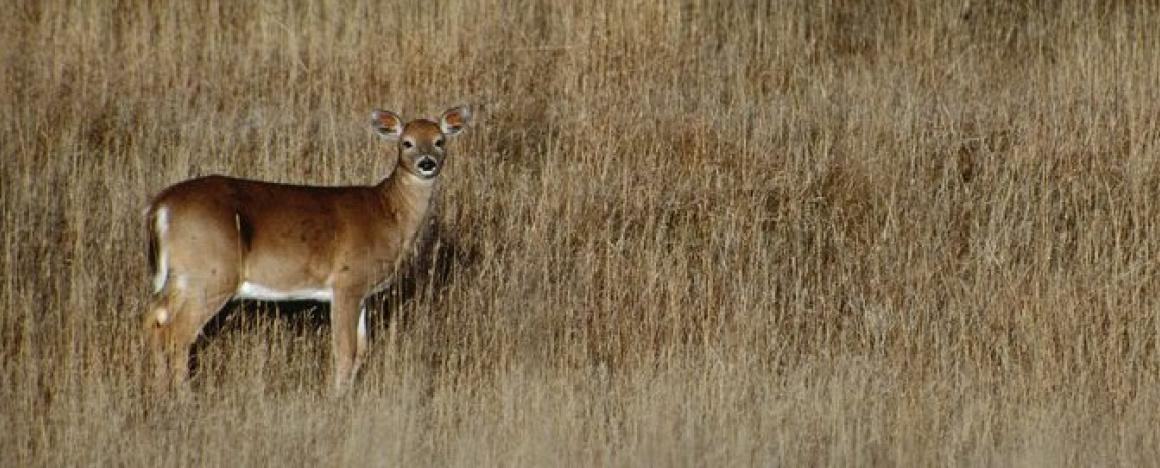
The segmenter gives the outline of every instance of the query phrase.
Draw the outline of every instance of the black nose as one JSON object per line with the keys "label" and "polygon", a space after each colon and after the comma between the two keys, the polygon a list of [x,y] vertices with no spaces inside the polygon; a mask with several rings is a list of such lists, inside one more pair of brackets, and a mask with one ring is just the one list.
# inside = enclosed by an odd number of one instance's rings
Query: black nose
{"label": "black nose", "polygon": [[434,159],[430,158],[424,158],[419,161],[417,165],[421,170],[426,171],[430,171],[434,170],[437,164]]}

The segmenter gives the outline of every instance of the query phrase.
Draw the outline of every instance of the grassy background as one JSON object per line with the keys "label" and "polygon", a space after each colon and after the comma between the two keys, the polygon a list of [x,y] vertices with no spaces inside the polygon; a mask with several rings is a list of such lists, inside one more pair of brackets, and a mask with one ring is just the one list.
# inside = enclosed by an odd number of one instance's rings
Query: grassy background
{"label": "grassy background", "polygon": [[[1141,465],[1160,459],[1160,282],[1156,261],[1160,251],[1160,9],[1135,2],[788,1],[737,7],[698,1],[257,2],[17,1],[0,18],[0,237],[0,464],[21,466],[104,465],[790,465],[902,464]],[[369,360],[355,394],[337,401],[326,397],[330,360],[325,308],[235,305],[202,338],[190,402],[150,393],[139,319],[148,295],[142,210],[151,194],[181,179],[213,173],[308,184],[373,184],[391,171],[394,152],[366,128],[371,107],[428,117],[464,101],[477,107],[472,129],[452,144],[426,267],[377,303]]]}

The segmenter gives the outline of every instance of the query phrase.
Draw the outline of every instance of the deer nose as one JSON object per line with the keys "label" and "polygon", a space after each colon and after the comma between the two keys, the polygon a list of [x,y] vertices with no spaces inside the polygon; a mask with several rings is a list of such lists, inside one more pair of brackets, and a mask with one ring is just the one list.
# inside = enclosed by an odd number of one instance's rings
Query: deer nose
{"label": "deer nose", "polygon": [[423,156],[419,161],[416,166],[422,171],[429,173],[435,169],[437,165],[436,161],[432,158],[428,156]]}

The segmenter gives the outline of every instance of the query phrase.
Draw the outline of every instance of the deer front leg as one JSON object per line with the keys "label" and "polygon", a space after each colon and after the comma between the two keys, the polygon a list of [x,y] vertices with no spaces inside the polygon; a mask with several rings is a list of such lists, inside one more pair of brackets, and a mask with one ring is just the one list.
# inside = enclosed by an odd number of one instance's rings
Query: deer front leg
{"label": "deer front leg", "polygon": [[360,308],[362,298],[361,291],[343,290],[335,290],[331,306],[332,348],[334,366],[335,390],[336,395],[343,395],[348,391],[355,378],[358,365]]}
{"label": "deer front leg", "polygon": [[360,302],[360,309],[357,326],[357,335],[356,352],[354,364],[352,371],[352,375],[357,376],[365,359],[368,348],[367,310],[367,299],[363,298]]}

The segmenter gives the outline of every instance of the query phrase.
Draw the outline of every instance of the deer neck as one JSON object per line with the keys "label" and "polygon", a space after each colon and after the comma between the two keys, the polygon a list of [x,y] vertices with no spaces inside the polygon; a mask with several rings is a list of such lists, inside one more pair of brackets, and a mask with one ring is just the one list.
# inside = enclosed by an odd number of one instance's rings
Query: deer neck
{"label": "deer neck", "polygon": [[[394,172],[377,186],[378,191],[386,214],[386,229],[381,233],[393,238],[390,245],[398,245],[401,250],[395,252],[388,268],[398,270],[406,259],[410,257],[429,211],[435,188],[435,180],[421,178],[398,166]],[[381,290],[385,283],[374,286],[374,290]],[[397,240],[399,244],[392,242]]]}
{"label": "deer neck", "polygon": [[412,236],[428,213],[435,189],[435,180],[421,178],[399,167],[392,175],[380,183],[378,188],[388,213],[394,213],[408,239]]}

